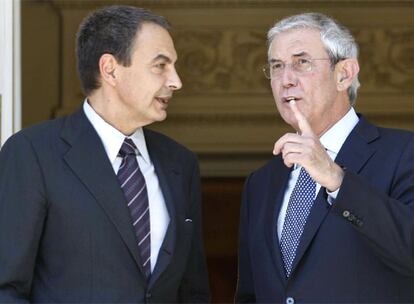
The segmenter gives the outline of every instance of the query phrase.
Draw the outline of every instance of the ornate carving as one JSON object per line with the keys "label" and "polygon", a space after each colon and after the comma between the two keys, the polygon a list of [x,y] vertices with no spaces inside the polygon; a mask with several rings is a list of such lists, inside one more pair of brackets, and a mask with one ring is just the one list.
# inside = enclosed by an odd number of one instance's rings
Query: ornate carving
{"label": "ornate carving", "polygon": [[355,31],[357,40],[360,45],[361,54],[360,58],[362,87],[365,92],[371,92],[376,93],[393,91],[397,92],[413,92],[414,74],[414,29],[398,28],[400,29],[383,29],[361,30]]}
{"label": "ornate carving", "polygon": [[185,90],[186,94],[200,93],[206,94],[217,93],[235,93],[240,94],[251,93],[268,93],[268,81],[264,78],[261,68],[266,60],[266,51],[264,30],[245,30],[241,31],[231,30],[218,31],[220,30],[203,29],[205,30],[199,30],[177,31],[175,38],[176,47],[180,57],[179,68],[179,72],[185,85]]}
{"label": "ornate carving", "polygon": [[[267,57],[264,30],[260,29],[250,29],[242,30],[230,29],[222,31],[211,29],[204,29],[200,30],[178,30],[175,37],[177,50],[180,56],[179,71],[185,85],[185,95],[198,93],[209,94],[268,94],[269,83],[263,76],[261,69]],[[380,29],[362,29],[354,31],[356,38],[360,45],[361,54],[360,56],[362,89],[365,93],[394,92],[412,92],[414,80],[414,29],[397,28],[392,30]]]}

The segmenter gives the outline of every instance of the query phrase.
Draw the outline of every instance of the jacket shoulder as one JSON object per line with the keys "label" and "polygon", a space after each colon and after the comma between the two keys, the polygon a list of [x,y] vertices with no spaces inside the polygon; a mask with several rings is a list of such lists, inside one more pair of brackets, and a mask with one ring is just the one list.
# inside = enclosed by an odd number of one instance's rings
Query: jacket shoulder
{"label": "jacket shoulder", "polygon": [[17,132],[8,138],[4,146],[11,145],[15,145],[20,143],[23,141],[27,141],[33,144],[37,144],[41,145],[51,140],[51,138],[57,138],[64,123],[67,117],[63,117],[57,119],[45,121],[23,129]]}
{"label": "jacket shoulder", "polygon": [[195,153],[190,150],[183,145],[179,143],[173,139],[159,132],[144,128],[145,139],[146,139],[148,145],[157,149],[163,150],[167,150],[171,153],[173,152],[190,156],[195,158]]}
{"label": "jacket shoulder", "polygon": [[378,127],[379,132],[381,136],[389,140],[401,142],[409,141],[414,139],[414,132],[407,130],[398,129],[390,128]]}

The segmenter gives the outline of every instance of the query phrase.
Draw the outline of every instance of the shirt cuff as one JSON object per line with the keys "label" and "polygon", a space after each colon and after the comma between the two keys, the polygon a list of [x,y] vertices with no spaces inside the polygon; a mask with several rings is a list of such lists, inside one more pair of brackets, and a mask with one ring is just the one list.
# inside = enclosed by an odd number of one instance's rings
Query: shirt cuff
{"label": "shirt cuff", "polygon": [[327,200],[330,205],[332,205],[335,200],[336,199],[340,189],[339,187],[336,191],[332,192],[331,192],[326,189],[326,190],[327,196],[328,194]]}

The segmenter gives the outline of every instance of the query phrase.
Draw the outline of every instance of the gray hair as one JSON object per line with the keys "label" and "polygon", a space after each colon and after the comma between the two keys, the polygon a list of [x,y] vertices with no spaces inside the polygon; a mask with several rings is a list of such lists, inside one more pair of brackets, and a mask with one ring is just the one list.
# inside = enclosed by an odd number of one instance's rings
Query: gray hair
{"label": "gray hair", "polygon": [[[301,29],[314,29],[320,31],[321,40],[329,56],[332,66],[344,59],[349,58],[357,59],[358,55],[358,46],[349,30],[330,17],[319,13],[303,13],[305,14],[294,15],[286,18],[278,22],[269,30],[267,35],[269,48],[268,52],[270,52],[270,48],[273,41],[277,35],[290,30]],[[348,89],[348,94],[351,105],[354,105],[357,97],[357,91],[360,85],[358,74]]]}

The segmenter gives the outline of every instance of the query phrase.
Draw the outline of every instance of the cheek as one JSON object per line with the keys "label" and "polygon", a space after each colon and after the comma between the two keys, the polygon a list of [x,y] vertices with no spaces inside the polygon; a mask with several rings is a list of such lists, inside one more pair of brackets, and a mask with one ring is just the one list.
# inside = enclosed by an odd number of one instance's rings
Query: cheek
{"label": "cheek", "polygon": [[120,79],[119,83],[120,91],[121,89],[123,95],[127,96],[132,97],[141,89],[140,87],[140,83],[134,80],[136,76],[132,73],[125,73]]}
{"label": "cheek", "polygon": [[279,85],[276,80],[272,80],[270,83],[272,92],[274,97],[277,102],[278,99],[279,94],[280,96],[279,91],[280,93]]}
{"label": "cheek", "polygon": [[335,83],[331,80],[333,79],[326,78],[328,79],[322,79],[312,87],[312,94],[314,98],[321,101],[322,103],[330,101],[335,94],[336,90],[336,88]]}
{"label": "cheek", "polygon": [[272,82],[271,80],[271,87],[275,103],[278,111],[282,117],[286,117],[284,116],[288,115],[289,109],[287,108],[287,104],[283,103],[280,99],[279,97],[281,92],[280,85],[277,81],[273,80]]}

